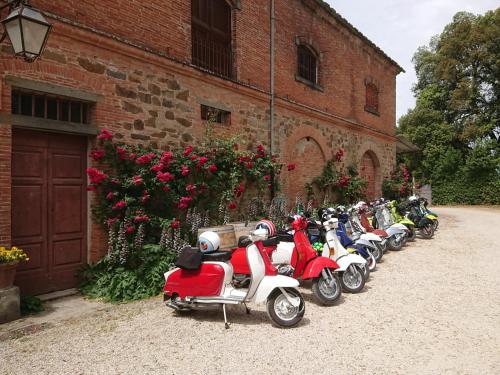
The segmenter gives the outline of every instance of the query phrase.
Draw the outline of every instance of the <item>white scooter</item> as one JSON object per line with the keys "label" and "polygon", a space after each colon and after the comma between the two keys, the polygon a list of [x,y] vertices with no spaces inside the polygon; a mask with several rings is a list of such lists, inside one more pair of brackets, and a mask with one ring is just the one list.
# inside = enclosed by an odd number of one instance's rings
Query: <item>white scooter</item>
{"label": "white scooter", "polygon": [[409,235],[410,234],[408,229],[404,224],[394,223],[390,214],[389,210],[385,204],[379,204],[374,207],[375,213],[375,217],[378,223],[377,227],[386,231],[389,235],[388,240],[388,245],[392,250],[399,251],[406,242]]}
{"label": "white scooter", "polygon": [[335,271],[340,273],[340,280],[344,290],[351,293],[358,293],[363,289],[366,281],[366,277],[363,270],[367,267],[365,259],[357,254],[352,254],[343,247],[336,234],[336,230],[338,227],[338,219],[334,217],[334,215],[327,214],[322,217],[322,224],[326,231],[326,242],[323,248],[322,256],[331,258],[333,260],[341,267]]}
{"label": "white scooter", "polygon": [[[193,309],[222,306],[226,330],[229,326],[226,313],[226,304],[234,305],[250,303],[266,303],[268,315],[274,323],[281,327],[292,327],[299,323],[305,313],[305,302],[298,288],[300,282],[290,277],[278,275],[262,245],[262,241],[267,239],[267,231],[263,229],[258,229],[249,236],[252,243],[246,247],[246,253],[251,273],[251,281],[248,288],[236,289],[233,284],[233,268],[230,262],[231,252],[215,252],[202,254],[201,263],[197,269],[177,268],[165,273],[164,301],[167,306],[179,311],[187,311]],[[195,257],[198,249],[193,249]]]}

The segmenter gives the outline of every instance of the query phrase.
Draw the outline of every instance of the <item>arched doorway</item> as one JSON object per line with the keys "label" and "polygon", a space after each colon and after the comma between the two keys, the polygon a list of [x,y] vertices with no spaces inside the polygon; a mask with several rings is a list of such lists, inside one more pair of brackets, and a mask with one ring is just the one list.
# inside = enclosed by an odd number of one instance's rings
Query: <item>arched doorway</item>
{"label": "arched doorway", "polygon": [[296,169],[290,175],[288,182],[288,196],[291,203],[295,201],[295,197],[299,194],[301,195],[303,200],[307,199],[305,185],[321,174],[323,168],[325,163],[325,157],[319,143],[313,137],[305,137],[298,140],[290,151],[290,161],[296,164]]}
{"label": "arched doorway", "polygon": [[361,161],[360,175],[366,179],[368,183],[366,191],[367,198],[371,200],[377,198],[378,195],[380,195],[380,181],[379,170],[380,164],[376,156],[373,151],[368,151],[363,154]]}

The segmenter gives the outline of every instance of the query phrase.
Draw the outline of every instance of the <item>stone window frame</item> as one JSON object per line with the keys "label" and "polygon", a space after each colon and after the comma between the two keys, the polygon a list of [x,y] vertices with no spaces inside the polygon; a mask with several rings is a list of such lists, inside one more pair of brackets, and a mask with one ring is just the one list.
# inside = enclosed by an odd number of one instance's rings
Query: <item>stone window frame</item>
{"label": "stone window frame", "polygon": [[200,106],[200,117],[203,122],[207,123],[210,115],[217,117],[213,124],[215,124],[227,126],[231,126],[231,118],[232,110],[228,107],[222,103],[210,101],[197,97],[196,101]]}
{"label": "stone window frame", "polygon": [[364,109],[365,111],[377,116],[380,116],[380,89],[378,84],[372,79],[365,79],[365,104]]}
{"label": "stone window frame", "polygon": [[[323,92],[323,88],[320,83],[321,81],[321,68],[322,54],[319,50],[313,41],[311,37],[298,36],[295,37],[296,53],[296,69],[295,80],[308,86],[313,89]],[[300,52],[301,47],[307,49],[315,59],[316,65],[315,82],[308,79],[304,77],[300,74]]]}

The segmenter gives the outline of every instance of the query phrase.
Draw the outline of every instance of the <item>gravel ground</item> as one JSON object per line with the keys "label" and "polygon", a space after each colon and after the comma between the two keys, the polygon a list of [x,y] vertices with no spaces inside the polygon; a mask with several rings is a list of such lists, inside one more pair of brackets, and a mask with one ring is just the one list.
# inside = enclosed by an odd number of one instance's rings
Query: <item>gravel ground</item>
{"label": "gravel ground", "polygon": [[301,373],[324,374],[500,374],[500,242],[497,237],[500,226],[500,208],[482,208],[442,207],[436,209],[440,216],[440,228],[433,240],[418,239],[399,252],[387,253],[368,283],[365,292],[357,295],[345,294],[335,307],[322,307],[313,303],[310,289],[302,290],[307,301],[305,318],[296,329],[283,330],[271,326],[263,307],[254,308],[248,317],[241,306],[230,310],[231,330],[224,330],[221,312],[200,312],[179,316],[162,305],[160,298],[119,306],[110,306],[79,319],[69,320],[31,335],[0,342],[0,374],[226,374],[239,373],[268,374]]}

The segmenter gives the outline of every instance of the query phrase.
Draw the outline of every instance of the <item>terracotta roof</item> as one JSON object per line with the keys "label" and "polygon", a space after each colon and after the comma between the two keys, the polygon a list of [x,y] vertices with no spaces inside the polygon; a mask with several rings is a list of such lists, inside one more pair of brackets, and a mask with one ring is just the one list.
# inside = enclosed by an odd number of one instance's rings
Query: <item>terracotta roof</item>
{"label": "terracotta roof", "polygon": [[420,151],[419,147],[415,145],[403,135],[397,135],[396,150],[397,153],[411,153]]}
{"label": "terracotta roof", "polygon": [[315,0],[320,6],[332,16],[341,24],[350,30],[354,34],[364,41],[374,49],[378,53],[399,69],[399,72],[405,72],[405,70],[395,61],[391,58],[379,47],[369,39],[355,27],[350,23],[330,6],[329,4],[322,0]]}

